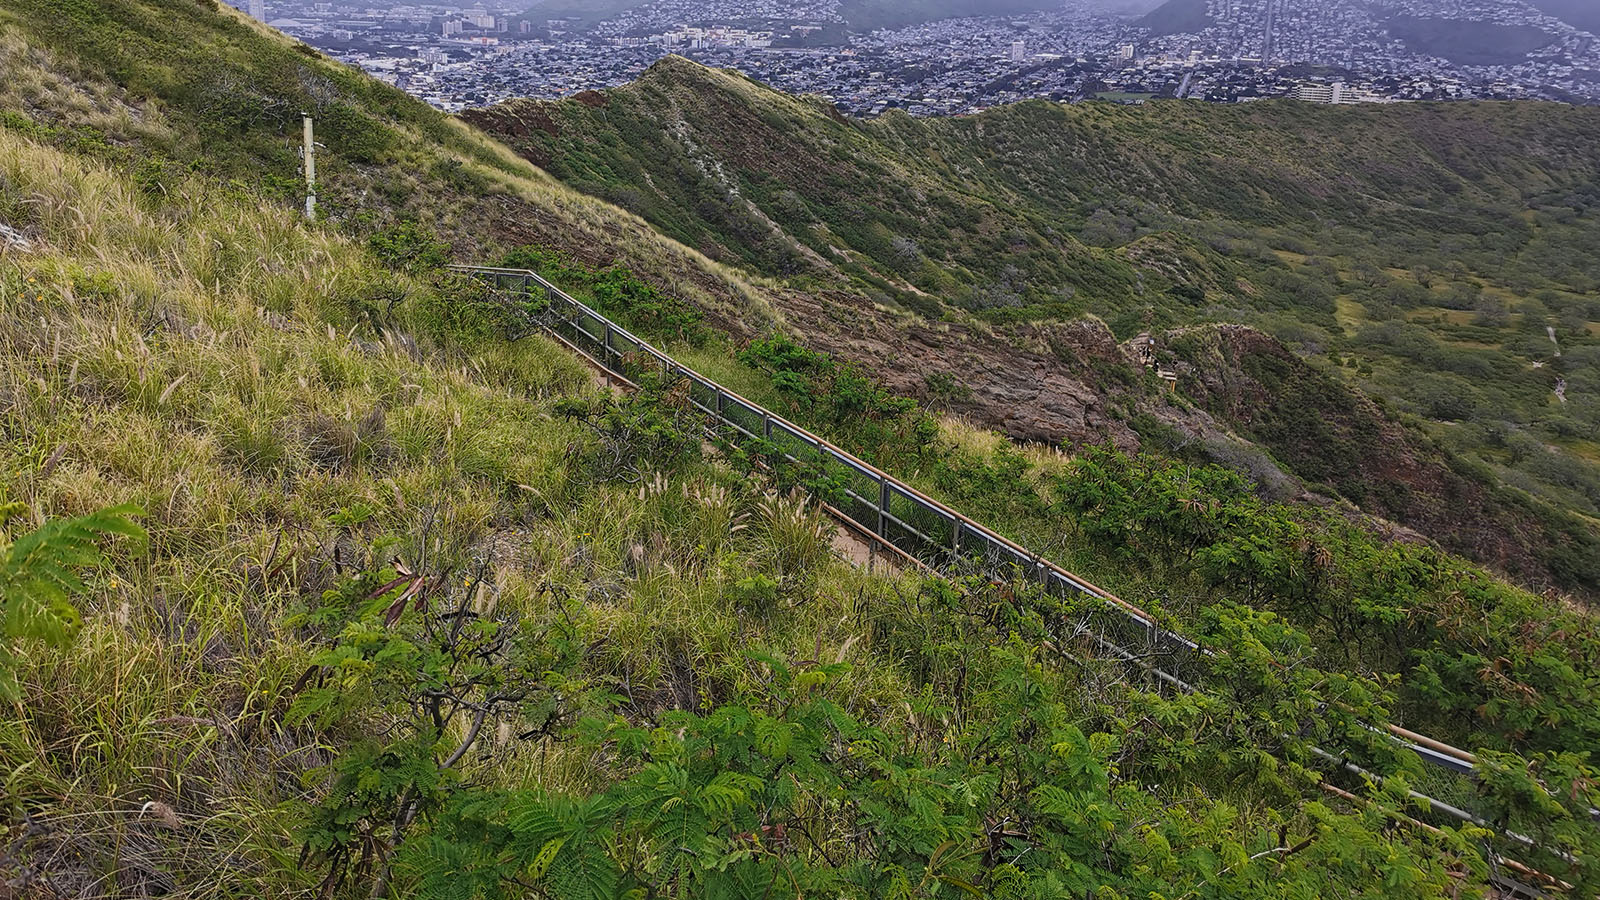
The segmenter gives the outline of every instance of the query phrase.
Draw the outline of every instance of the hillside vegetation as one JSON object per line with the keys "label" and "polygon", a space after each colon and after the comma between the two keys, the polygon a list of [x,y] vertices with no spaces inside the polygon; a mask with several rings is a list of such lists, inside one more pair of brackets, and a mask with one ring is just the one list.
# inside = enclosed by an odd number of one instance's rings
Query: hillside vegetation
{"label": "hillside vegetation", "polygon": [[[1471,831],[1389,828],[1405,808],[1403,776],[1348,798],[1319,790],[1308,741],[1341,747],[1399,776],[1408,764],[1338,712],[1381,723],[1387,699],[1380,684],[1317,670],[1302,637],[1245,607],[1220,607],[1202,629],[1231,662],[1214,672],[1218,693],[1171,697],[1147,692],[1071,637],[1078,611],[1018,585],[861,573],[829,554],[830,527],[814,505],[728,458],[705,457],[692,420],[663,392],[620,402],[600,392],[571,357],[537,336],[506,343],[499,314],[464,283],[385,272],[359,247],[198,177],[151,198],[130,177],[0,129],[0,210],[33,237],[28,251],[6,250],[1,277],[5,538],[19,541],[41,522],[131,502],[149,538],[115,544],[72,597],[84,622],[66,642],[20,641],[10,651],[18,692],[0,726],[0,763],[8,773],[7,884],[37,896],[612,896],[1067,896],[1093,890],[1098,896],[1474,896],[1488,873]],[[1575,812],[1531,812],[1506,795],[1508,820],[1579,849],[1585,793],[1572,757],[1549,756],[1534,770]],[[407,286],[411,299],[377,319],[358,299],[376,281]],[[1498,755],[1507,791],[1545,796],[1516,757]]]}
{"label": "hillside vegetation", "polygon": [[[1594,621],[1428,547],[1384,542],[1343,516],[1266,502],[1231,471],[1154,454],[1028,449],[936,417],[853,365],[776,335],[731,341],[724,327],[769,333],[777,311],[851,302],[845,291],[806,293],[729,271],[601,202],[579,197],[483,137],[210,4],[180,0],[66,5],[48,22],[5,0],[0,51],[0,560],[0,885],[21,897],[375,897],[1479,897],[1506,853],[1582,897],[1600,888],[1600,839],[1589,816],[1600,780],[1586,754],[1600,738],[1600,651]],[[1181,693],[1100,650],[1087,627],[1093,607],[988,576],[858,567],[835,554],[837,473],[786,466],[761,444],[732,444],[691,410],[678,383],[650,380],[623,397],[529,325],[538,302],[509,302],[442,270],[452,251],[542,269],[649,339],[1121,592],[1214,650],[1193,671],[1201,690]],[[280,168],[298,136],[293,108],[317,95],[391,141],[367,157],[362,142],[328,141],[328,215],[305,223]],[[1392,719],[1477,749],[1474,777],[1445,778],[1380,736]],[[218,119],[186,64],[208,61],[248,116]],[[1491,827],[1464,826],[1410,798],[1410,786],[1476,810]],[[1098,330],[1039,329],[1031,340],[1097,342]],[[1158,390],[1106,355],[1104,365],[1134,393]],[[1219,329],[1216,352],[1272,354]],[[1240,367],[1264,383],[1294,358]],[[908,323],[909,338],[941,339],[926,321]],[[1384,777],[1358,778],[1318,749]]]}
{"label": "hillside vegetation", "polygon": [[620,260],[673,281],[676,291],[707,309],[761,323],[774,320],[758,286],[663,237],[637,219],[564,187],[493,142],[410,97],[277,32],[265,31],[206,2],[3,0],[0,4],[0,109],[10,127],[29,130],[56,145],[136,167],[141,186],[158,193],[191,171],[246,185],[291,204],[304,195],[297,151],[302,112],[312,114],[327,152],[318,165],[320,215],[361,235],[411,233],[430,235],[465,260],[536,241],[598,261]]}
{"label": "hillside vegetation", "polygon": [[[1137,410],[1174,424],[1188,440],[1205,446],[1218,425],[1253,440],[1317,492],[1339,495],[1529,581],[1585,591],[1600,575],[1600,549],[1592,522],[1600,503],[1600,331],[1594,185],[1600,165],[1600,112],[1543,104],[1460,104],[1333,108],[1285,102],[1222,106],[1165,102],[1140,108],[1031,102],[960,119],[847,121],[820,101],[784,96],[741,77],[670,57],[636,83],[580,102],[516,102],[466,115],[569,184],[636,211],[666,233],[717,258],[824,292],[863,292],[880,312],[842,301],[788,317],[806,342],[886,369],[891,384],[1028,440],[1135,443],[1163,437],[1127,432]],[[1154,331],[1165,359],[1188,354],[1184,327],[1204,322],[1249,323],[1299,352],[1294,381],[1316,385],[1289,398],[1271,377],[1267,396],[1304,411],[1305,422],[1267,425],[1249,414],[1244,393],[1218,403],[1218,390],[1252,378],[1225,355],[1189,360],[1177,389],[1212,417],[1126,398],[1123,356],[1112,345],[1141,331]],[[941,333],[883,351],[868,321],[892,335],[919,320],[938,320]],[[1311,420],[1353,412],[1352,432],[1331,441]],[[1054,351],[1036,374],[1025,353],[1042,342]],[[954,382],[944,397],[921,381],[929,369]],[[1389,466],[1386,451],[1398,439],[1408,463]]]}

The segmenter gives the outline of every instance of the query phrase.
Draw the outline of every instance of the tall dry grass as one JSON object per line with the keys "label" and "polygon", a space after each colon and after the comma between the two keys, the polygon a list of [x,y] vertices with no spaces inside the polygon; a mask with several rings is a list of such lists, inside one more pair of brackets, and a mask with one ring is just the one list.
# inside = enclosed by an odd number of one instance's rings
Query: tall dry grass
{"label": "tall dry grass", "polygon": [[[326,732],[284,726],[282,715],[316,645],[289,617],[344,572],[397,557],[437,566],[487,567],[489,601],[500,615],[536,620],[579,614],[589,650],[582,676],[613,687],[635,715],[718,702],[760,685],[750,649],[869,659],[874,628],[862,598],[892,595],[901,585],[854,571],[828,555],[828,532],[815,511],[796,499],[773,498],[715,460],[653,473],[643,486],[571,478],[571,453],[586,437],[551,410],[554,399],[597,389],[575,360],[541,338],[465,350],[428,341],[403,306],[383,334],[354,314],[351,300],[376,283],[416,295],[434,288],[380,270],[350,242],[197,179],[162,198],[144,194],[123,174],[0,128],[0,219],[29,236],[31,250],[0,250],[0,505],[19,504],[21,513],[1,526],[12,537],[48,518],[130,501],[145,508],[149,550],[119,548],[116,566],[93,577],[82,632],[68,648],[18,647],[22,701],[0,710],[0,766],[12,829],[1,839],[21,881],[73,895],[288,896],[311,891],[315,879],[295,866],[298,813],[321,787],[315,773],[346,742],[383,726],[384,709]],[[496,740],[471,760],[472,777],[503,784],[582,785],[596,777],[589,760],[567,756],[559,742],[530,746]],[[845,688],[854,701],[889,703],[909,690],[892,663],[862,666]],[[776,608],[754,616],[736,586],[759,571],[794,588]]]}

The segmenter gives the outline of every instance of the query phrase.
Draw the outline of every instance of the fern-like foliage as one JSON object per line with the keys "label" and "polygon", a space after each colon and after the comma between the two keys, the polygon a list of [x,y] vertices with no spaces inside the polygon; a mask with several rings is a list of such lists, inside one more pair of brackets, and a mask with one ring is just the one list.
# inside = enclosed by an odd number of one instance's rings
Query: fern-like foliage
{"label": "fern-like foliage", "polygon": [[71,638],[82,621],[72,599],[86,590],[79,572],[104,565],[105,559],[100,546],[115,534],[142,540],[147,534],[133,520],[142,510],[126,503],[73,519],[53,519],[7,546],[0,543],[0,694],[11,695],[15,690],[8,644],[17,639],[37,639],[58,645]]}

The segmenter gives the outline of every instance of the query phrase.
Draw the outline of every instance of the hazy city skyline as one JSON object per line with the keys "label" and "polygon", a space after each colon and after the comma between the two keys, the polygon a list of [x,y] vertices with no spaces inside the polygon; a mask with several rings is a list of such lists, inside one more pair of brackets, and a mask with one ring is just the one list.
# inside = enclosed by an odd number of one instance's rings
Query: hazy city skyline
{"label": "hazy city skyline", "polygon": [[870,116],[901,108],[917,115],[963,114],[1022,99],[1140,101],[1169,98],[1230,102],[1276,97],[1335,103],[1421,100],[1537,98],[1583,103],[1600,101],[1600,41],[1582,26],[1588,7],[1565,0],[1171,0],[1003,1],[1004,15],[949,15],[994,7],[976,0],[909,0],[882,4],[858,0],[544,0],[490,0],[484,3],[417,3],[322,0],[249,0],[252,14],[445,110],[457,110],[518,97],[551,98],[627,83],[662,56],[675,52],[712,66],[729,67],[791,93],[820,95],[849,114]]}

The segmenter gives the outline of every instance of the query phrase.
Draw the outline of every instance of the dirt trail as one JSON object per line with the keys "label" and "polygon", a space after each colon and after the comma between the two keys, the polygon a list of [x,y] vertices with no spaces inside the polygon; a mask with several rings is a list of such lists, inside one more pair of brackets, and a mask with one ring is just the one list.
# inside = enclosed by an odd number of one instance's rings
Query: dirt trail
{"label": "dirt trail", "polygon": [[905,561],[849,527],[840,524],[834,530],[830,543],[835,554],[862,570],[872,573],[902,574],[909,568]]}

